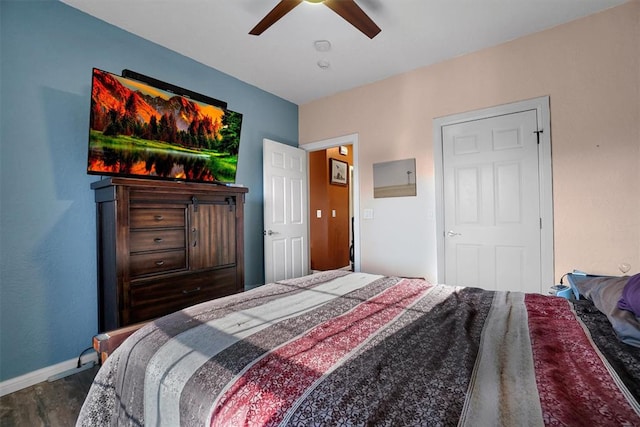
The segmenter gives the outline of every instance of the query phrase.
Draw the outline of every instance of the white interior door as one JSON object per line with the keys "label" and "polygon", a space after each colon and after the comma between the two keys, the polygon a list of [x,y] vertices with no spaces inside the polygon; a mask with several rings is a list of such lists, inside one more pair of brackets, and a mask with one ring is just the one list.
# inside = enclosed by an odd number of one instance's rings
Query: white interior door
{"label": "white interior door", "polygon": [[450,285],[473,286],[488,289],[541,292],[541,223],[538,132],[537,110],[531,110],[442,126],[445,270],[445,282]]}
{"label": "white interior door", "polygon": [[263,145],[264,242],[265,283],[307,275],[309,270],[308,255],[308,228],[307,173],[307,151],[264,138]]}

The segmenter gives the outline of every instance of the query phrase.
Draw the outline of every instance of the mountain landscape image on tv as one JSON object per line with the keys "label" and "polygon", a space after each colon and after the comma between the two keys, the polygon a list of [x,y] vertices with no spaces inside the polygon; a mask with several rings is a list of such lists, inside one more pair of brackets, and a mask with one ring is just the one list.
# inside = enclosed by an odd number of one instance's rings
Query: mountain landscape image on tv
{"label": "mountain landscape image on tv", "polygon": [[94,68],[92,82],[88,168],[90,174],[153,178],[204,182],[235,183],[242,118],[241,114],[158,88],[140,81],[123,77]]}

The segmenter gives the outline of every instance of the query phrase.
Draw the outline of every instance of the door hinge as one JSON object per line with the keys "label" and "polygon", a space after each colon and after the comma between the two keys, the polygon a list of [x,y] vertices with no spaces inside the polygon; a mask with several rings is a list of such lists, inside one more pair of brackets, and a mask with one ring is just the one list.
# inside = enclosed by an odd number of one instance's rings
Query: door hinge
{"label": "door hinge", "polygon": [[537,143],[539,146],[540,142],[540,134],[544,132],[543,130],[539,130],[532,132],[535,133],[537,138]]}
{"label": "door hinge", "polygon": [[539,218],[539,221],[540,229],[542,229],[542,218]]}

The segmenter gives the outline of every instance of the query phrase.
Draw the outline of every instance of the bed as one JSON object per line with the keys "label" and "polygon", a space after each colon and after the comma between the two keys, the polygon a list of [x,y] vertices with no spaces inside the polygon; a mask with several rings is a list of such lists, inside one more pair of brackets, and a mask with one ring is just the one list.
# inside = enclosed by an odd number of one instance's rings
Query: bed
{"label": "bed", "polygon": [[96,377],[78,418],[77,426],[165,426],[368,425],[404,426],[469,425],[640,425],[640,349],[620,341],[609,320],[590,300],[569,300],[557,297],[430,284],[426,280],[341,271],[330,271],[262,286],[247,292],[203,303],[150,322],[128,338],[107,358]]}

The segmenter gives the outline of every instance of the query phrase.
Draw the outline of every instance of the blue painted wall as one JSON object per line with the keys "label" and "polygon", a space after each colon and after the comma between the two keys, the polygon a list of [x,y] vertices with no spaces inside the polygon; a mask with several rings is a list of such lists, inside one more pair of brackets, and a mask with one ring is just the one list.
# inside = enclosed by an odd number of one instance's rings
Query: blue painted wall
{"label": "blue painted wall", "polygon": [[0,382],[75,357],[91,344],[91,337],[97,332],[95,206],[90,184],[100,177],[86,175],[86,165],[91,71],[93,67],[117,73],[127,68],[188,89],[227,101],[230,109],[244,113],[237,181],[249,187],[246,204],[245,243],[246,285],[263,284],[262,199],[262,138],[269,138],[296,146],[298,135],[298,106],[206,66],[105,23],[56,1],[1,1],[0,5],[0,336]]}

